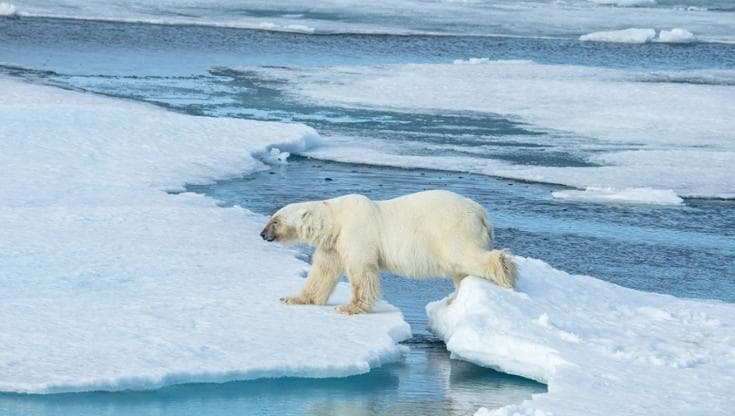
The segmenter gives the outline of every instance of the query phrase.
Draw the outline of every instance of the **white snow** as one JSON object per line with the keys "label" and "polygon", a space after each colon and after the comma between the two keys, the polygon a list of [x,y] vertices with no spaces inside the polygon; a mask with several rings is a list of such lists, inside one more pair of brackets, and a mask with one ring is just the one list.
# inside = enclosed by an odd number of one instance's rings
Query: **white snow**
{"label": "white snow", "polygon": [[608,203],[622,203],[643,204],[666,205],[679,205],[684,201],[671,190],[665,190],[649,188],[633,188],[619,189],[609,188],[589,187],[584,190],[569,190],[557,191],[552,193],[553,197],[559,199],[573,201]]}
{"label": "white snow", "polygon": [[644,29],[640,28],[630,28],[621,30],[605,31],[594,32],[580,36],[579,40],[582,41],[605,42],[622,43],[632,43],[636,44],[652,42],[656,35],[656,30],[648,28]]}
{"label": "white snow", "polygon": [[564,273],[539,260],[516,257],[520,273],[517,291],[502,289],[484,280],[473,277],[465,279],[455,300],[448,307],[446,299],[426,305],[432,330],[445,341],[453,357],[547,383],[548,392],[521,403],[493,410],[480,409],[476,415],[660,415],[685,414],[730,415],[735,404],[732,394],[735,380],[735,305],[711,301],[693,301],[628,289],[590,277]]}
{"label": "white snow", "polygon": [[[180,189],[185,182],[205,182],[264,168],[252,155],[277,147],[280,152],[307,149],[317,137],[313,129],[302,125],[188,116],[167,112],[155,107],[0,79],[0,175],[3,181],[0,192],[0,391],[42,393],[155,388],[175,383],[214,382],[280,376],[328,377],[363,373],[386,362],[399,359],[404,348],[396,343],[410,336],[410,330],[397,309],[382,303],[379,312],[353,318],[336,314],[332,307],[296,307],[279,304],[278,298],[298,291],[307,265],[294,257],[295,251],[264,242],[257,236],[266,218],[239,207],[221,208],[212,200],[196,194],[167,194],[164,190]],[[330,303],[346,300],[348,287],[341,285]]]}
{"label": "white snow", "polygon": [[734,71],[678,71],[656,72],[619,70],[567,65],[548,65],[525,61],[488,61],[474,57],[474,64],[424,64],[311,68],[246,68],[262,77],[285,80],[287,92],[307,102],[424,113],[470,112],[496,115],[527,124],[529,129],[548,133],[542,143],[573,151],[590,151],[589,161],[600,166],[575,167],[513,165],[505,161],[470,156],[477,149],[461,148],[468,156],[445,156],[436,154],[459,147],[461,143],[443,146],[373,140],[369,137],[330,138],[331,145],[306,152],[310,157],[408,167],[423,167],[481,173],[490,175],[566,185],[577,188],[652,188],[672,191],[682,197],[735,197],[735,175],[730,174],[735,163],[735,100]]}
{"label": "white snow", "polygon": [[0,16],[14,16],[17,12],[17,11],[16,7],[12,4],[4,2],[0,2]]}
{"label": "white snow", "polygon": [[692,33],[685,29],[679,28],[674,28],[670,30],[661,30],[657,39],[656,40],[657,42],[668,43],[690,43],[696,41],[696,37]]}

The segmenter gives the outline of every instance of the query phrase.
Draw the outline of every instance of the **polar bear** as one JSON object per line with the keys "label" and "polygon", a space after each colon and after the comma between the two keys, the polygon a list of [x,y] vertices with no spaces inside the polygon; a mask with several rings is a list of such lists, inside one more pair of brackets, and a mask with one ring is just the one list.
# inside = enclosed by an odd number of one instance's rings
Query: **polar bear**
{"label": "polar bear", "polygon": [[346,272],[352,289],[350,303],[336,307],[337,311],[344,314],[356,314],[368,312],[374,302],[380,298],[380,271],[387,271],[401,276],[415,278],[446,277],[454,279],[455,294],[463,278],[469,275],[484,277],[505,288],[514,288],[517,268],[504,250],[490,250],[493,238],[493,232],[485,210],[478,203],[452,192],[441,190],[433,190],[410,194],[389,200],[373,201],[362,195],[352,194],[322,201],[313,201],[290,204],[277,211],[259,235],[266,241],[307,243],[315,248],[312,265],[303,288],[299,294],[281,299],[286,304],[325,304],[340,278]]}

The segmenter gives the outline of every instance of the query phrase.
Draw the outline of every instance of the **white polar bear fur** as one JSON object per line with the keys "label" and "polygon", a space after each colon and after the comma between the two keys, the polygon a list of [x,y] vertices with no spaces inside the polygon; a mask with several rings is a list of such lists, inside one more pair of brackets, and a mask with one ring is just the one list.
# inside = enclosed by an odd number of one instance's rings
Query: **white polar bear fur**
{"label": "white polar bear fur", "polygon": [[406,277],[420,278],[439,277],[453,277],[457,290],[462,279],[469,275],[485,277],[503,287],[514,288],[516,277],[516,267],[504,251],[491,249],[493,232],[485,210],[476,202],[448,191],[436,190],[414,193],[390,200],[373,201],[362,195],[351,194],[328,200],[304,202],[287,205],[275,213],[261,234],[265,240],[294,241],[310,244],[316,248],[312,264],[305,286],[298,295],[281,299],[287,304],[325,304],[341,276],[346,272],[352,287],[351,303],[337,307],[338,312],[350,314],[368,312],[373,303],[380,298],[380,271],[386,271]]}

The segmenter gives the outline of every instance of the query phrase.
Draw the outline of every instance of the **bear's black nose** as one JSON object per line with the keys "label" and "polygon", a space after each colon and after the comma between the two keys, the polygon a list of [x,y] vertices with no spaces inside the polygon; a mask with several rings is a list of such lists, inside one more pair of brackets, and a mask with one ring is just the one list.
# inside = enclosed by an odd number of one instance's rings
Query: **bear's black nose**
{"label": "bear's black nose", "polygon": [[264,229],[260,234],[261,238],[265,240],[266,238],[266,233]]}

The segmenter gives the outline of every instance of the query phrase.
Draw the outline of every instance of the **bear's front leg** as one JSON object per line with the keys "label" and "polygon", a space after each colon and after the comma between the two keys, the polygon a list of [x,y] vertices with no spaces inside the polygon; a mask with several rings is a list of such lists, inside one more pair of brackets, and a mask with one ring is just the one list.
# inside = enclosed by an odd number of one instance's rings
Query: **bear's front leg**
{"label": "bear's front leg", "polygon": [[374,302],[380,298],[380,277],[379,268],[375,265],[361,265],[363,266],[351,267],[348,268],[348,276],[351,286],[351,298],[350,303],[336,307],[338,313],[351,315],[365,313],[370,310]]}
{"label": "bear's front leg", "polygon": [[336,251],[319,248],[315,252],[312,261],[312,266],[309,272],[304,286],[299,294],[295,296],[280,298],[281,302],[294,305],[309,304],[324,305],[333,291],[343,272],[342,262],[340,257]]}

